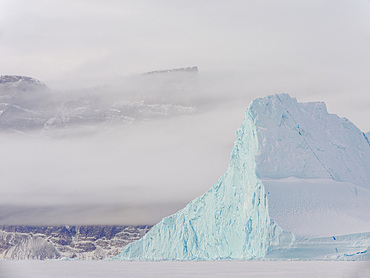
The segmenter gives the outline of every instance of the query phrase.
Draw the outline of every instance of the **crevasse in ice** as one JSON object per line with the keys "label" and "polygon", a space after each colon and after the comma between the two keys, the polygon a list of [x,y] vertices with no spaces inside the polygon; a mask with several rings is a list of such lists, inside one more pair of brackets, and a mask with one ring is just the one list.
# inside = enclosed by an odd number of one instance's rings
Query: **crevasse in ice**
{"label": "crevasse in ice", "polygon": [[255,156],[258,149],[258,140],[255,125],[255,117],[248,108],[243,125],[237,130],[237,138],[232,151],[230,164],[223,176],[203,195],[190,202],[185,208],[172,215],[165,218],[151,229],[143,238],[125,247],[117,259],[155,260],[162,259],[178,259],[182,260],[205,259],[219,259],[223,258],[240,259],[261,258],[265,256],[271,246],[273,238],[277,238],[281,232],[280,228],[271,221],[268,212],[267,197],[262,183],[256,174],[256,167]]}

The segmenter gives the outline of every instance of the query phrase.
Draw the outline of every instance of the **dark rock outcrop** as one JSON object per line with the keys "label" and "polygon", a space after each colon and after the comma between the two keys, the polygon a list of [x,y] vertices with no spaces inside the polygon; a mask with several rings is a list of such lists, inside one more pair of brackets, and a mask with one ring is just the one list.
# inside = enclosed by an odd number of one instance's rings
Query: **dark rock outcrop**
{"label": "dark rock outcrop", "polygon": [[0,226],[0,259],[11,259],[15,260],[32,259],[42,260],[47,259],[59,259],[63,258],[76,259],[85,259],[89,260],[109,258],[117,255],[124,246],[140,238],[150,230],[151,226]]}

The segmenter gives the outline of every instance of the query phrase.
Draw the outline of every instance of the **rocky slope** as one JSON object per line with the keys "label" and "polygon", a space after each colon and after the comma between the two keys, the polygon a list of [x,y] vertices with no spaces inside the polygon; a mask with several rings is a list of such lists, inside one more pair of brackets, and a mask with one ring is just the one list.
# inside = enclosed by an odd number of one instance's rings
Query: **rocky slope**
{"label": "rocky slope", "polygon": [[[191,96],[187,96],[187,92],[192,91],[191,85],[196,81],[197,67],[164,71],[159,71],[163,74],[145,74],[132,79],[120,82],[116,87],[108,86],[61,92],[53,91],[40,81],[33,78],[24,76],[6,75],[0,76],[0,131],[44,131],[69,128],[87,128],[96,127],[102,123],[111,124],[130,124],[137,121],[144,121],[151,119],[183,115],[194,113],[196,109],[191,102]],[[171,75],[175,71],[177,75]]]}
{"label": "rocky slope", "polygon": [[51,90],[43,83],[31,77],[19,76],[13,76],[5,75],[0,77],[0,131],[9,130],[17,130],[21,131],[26,130],[42,129],[46,121],[55,114],[56,107]]}
{"label": "rocky slope", "polygon": [[48,259],[76,259],[93,260],[109,258],[117,255],[124,246],[140,238],[150,230],[151,226],[54,226],[50,227],[44,226],[0,226],[0,259],[16,260],[33,259],[41,260]]}

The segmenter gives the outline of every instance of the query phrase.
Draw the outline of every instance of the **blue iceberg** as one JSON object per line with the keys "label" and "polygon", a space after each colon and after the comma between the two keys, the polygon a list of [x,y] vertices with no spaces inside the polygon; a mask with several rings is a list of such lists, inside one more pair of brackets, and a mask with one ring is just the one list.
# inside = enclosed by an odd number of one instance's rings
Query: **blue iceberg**
{"label": "blue iceberg", "polygon": [[240,259],[263,258],[270,249],[273,242],[281,233],[281,229],[270,220],[266,193],[263,185],[256,173],[256,165],[255,158],[258,147],[258,139],[254,122],[255,118],[251,111],[247,110],[244,122],[237,132],[237,138],[232,151],[230,164],[223,176],[204,194],[191,202],[183,209],[172,215],[165,218],[151,229],[143,238],[125,247],[116,259],[151,260],[185,260]]}
{"label": "blue iceberg", "polygon": [[348,120],[328,113],[324,103],[299,103],[287,94],[280,94],[254,100],[246,111],[244,122],[238,130],[229,165],[223,176],[204,194],[191,202],[183,209],[159,222],[141,239],[125,247],[115,259],[132,260],[206,260],[229,259],[288,259],[310,258],[323,259],[348,259],[350,253],[358,259],[368,259],[368,253],[363,253],[370,245],[370,202],[370,154],[369,133],[364,133]]}

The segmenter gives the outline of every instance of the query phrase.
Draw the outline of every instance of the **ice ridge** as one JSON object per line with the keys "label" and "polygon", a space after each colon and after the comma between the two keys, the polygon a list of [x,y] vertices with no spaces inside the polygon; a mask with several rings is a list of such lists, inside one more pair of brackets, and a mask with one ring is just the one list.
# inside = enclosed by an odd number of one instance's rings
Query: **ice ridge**
{"label": "ice ridge", "polygon": [[363,134],[363,135],[369,146],[370,147],[369,137],[364,133]]}

